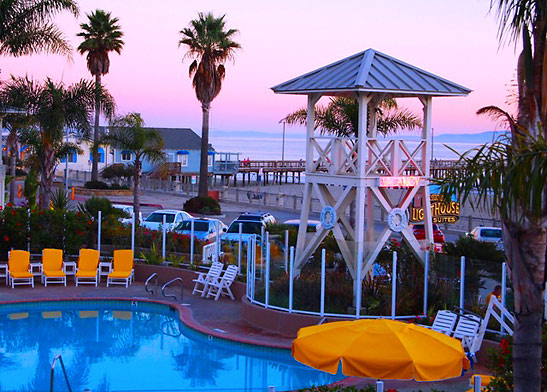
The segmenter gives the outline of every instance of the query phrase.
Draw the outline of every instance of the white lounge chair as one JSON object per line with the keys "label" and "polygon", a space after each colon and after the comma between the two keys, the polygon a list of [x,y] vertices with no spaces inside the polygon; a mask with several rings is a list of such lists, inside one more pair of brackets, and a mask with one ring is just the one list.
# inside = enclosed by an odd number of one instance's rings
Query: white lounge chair
{"label": "white lounge chair", "polygon": [[462,341],[462,345],[465,351],[470,351],[474,340],[477,337],[479,329],[481,325],[483,320],[479,316],[471,314],[461,314],[459,318],[456,328],[454,332],[453,337]]}
{"label": "white lounge chair", "polygon": [[458,318],[458,314],[448,310],[439,310],[437,313],[431,329],[442,333],[450,336],[454,332],[454,328],[456,324]]}
{"label": "white lounge chair", "polygon": [[221,295],[228,295],[233,300],[235,299],[231,291],[230,286],[234,281],[237,275],[238,267],[234,265],[229,265],[224,273],[222,277],[216,279],[209,284],[209,290],[207,294],[207,298],[214,296],[216,302]]}
{"label": "white lounge chair", "polygon": [[198,277],[192,281],[196,283],[195,284],[192,294],[199,293],[203,297],[207,292],[210,283],[216,280],[220,277],[223,268],[223,264],[219,262],[213,262],[208,272],[206,273],[199,273]]}

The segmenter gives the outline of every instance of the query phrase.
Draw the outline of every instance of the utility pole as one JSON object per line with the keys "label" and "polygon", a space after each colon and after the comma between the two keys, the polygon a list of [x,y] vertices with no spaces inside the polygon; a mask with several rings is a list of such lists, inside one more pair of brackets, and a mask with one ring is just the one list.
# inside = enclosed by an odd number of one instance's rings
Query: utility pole
{"label": "utility pole", "polygon": [[284,160],[285,142],[285,135],[286,123],[286,119],[282,119],[278,122],[283,124],[283,128],[282,145],[282,168],[284,165]]}

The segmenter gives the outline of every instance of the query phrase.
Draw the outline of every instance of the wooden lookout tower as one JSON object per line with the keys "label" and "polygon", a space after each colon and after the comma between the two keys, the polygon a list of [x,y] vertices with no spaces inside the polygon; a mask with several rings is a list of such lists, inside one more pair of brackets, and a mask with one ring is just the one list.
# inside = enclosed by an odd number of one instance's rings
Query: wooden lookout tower
{"label": "wooden lookout tower", "polygon": [[[362,278],[371,268],[379,252],[393,233],[399,233],[422,261],[427,250],[433,242],[432,220],[429,190],[429,179],[431,155],[431,140],[432,98],[444,96],[466,96],[471,90],[372,49],[364,51],[280,84],[272,88],[275,93],[307,95],[307,112],[306,161],[304,194],[296,252],[295,268],[298,272],[331,230],[354,281],[354,291],[360,306],[360,290]],[[399,138],[378,140],[377,129],[377,107],[385,98],[403,98],[416,97],[423,106],[423,127],[420,140],[417,147],[410,148],[408,143]],[[322,96],[342,96],[355,98],[358,102],[358,128],[356,134],[346,138],[318,134],[315,128],[315,105]],[[407,209],[415,196],[422,197],[424,209],[425,241],[417,241],[408,223]],[[311,238],[305,234],[314,192],[322,207],[322,226]],[[376,233],[373,216],[375,204],[384,211],[385,226],[380,233]],[[346,210],[355,201],[355,225],[351,224],[346,215]],[[400,198],[397,203],[390,198],[391,189],[399,189]]]}

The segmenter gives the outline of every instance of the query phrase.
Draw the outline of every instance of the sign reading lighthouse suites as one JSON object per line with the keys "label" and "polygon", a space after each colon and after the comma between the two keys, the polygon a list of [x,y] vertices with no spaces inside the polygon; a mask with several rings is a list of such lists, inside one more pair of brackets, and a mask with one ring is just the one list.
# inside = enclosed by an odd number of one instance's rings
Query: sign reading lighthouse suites
{"label": "sign reading lighthouse suites", "polygon": [[[433,223],[454,223],[459,220],[460,210],[460,203],[454,201],[446,202],[441,195],[431,194],[430,197],[431,203],[432,219]],[[424,217],[423,205],[420,199],[410,207],[410,221],[414,223],[423,221]]]}

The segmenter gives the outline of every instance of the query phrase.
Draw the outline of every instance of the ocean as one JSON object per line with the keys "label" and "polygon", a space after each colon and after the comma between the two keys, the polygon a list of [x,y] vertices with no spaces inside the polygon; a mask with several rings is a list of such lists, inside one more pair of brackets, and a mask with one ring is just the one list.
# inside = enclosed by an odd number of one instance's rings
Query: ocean
{"label": "ocean", "polygon": [[[282,134],[238,131],[234,132],[211,130],[210,141],[217,152],[237,152],[241,154],[239,159],[264,160],[282,160]],[[433,149],[433,159],[444,160],[457,160],[459,156],[449,149],[447,145],[454,149],[460,154],[480,146],[486,143],[490,143],[502,133],[489,131],[475,134],[442,134],[434,136]],[[285,160],[294,160],[305,159],[305,136],[301,134],[287,133],[285,140]],[[409,149],[414,149],[418,145],[417,136],[413,135],[402,136]]]}

